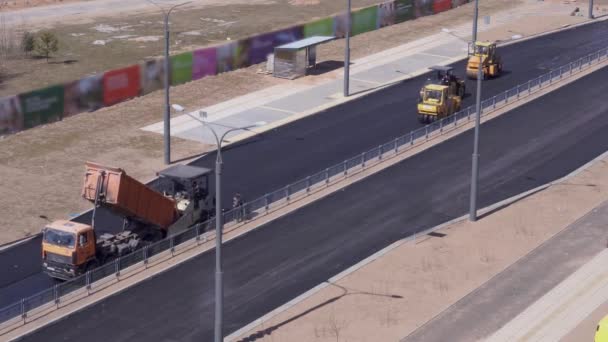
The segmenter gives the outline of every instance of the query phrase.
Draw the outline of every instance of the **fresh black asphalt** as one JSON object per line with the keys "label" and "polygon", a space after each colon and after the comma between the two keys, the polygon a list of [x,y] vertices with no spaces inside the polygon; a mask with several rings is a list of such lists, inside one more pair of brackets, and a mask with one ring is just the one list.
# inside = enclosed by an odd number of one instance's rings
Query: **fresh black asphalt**
{"label": "fresh black asphalt", "polygon": [[[428,74],[403,82],[384,90],[336,107],[276,129],[227,148],[223,154],[225,164],[223,181],[224,187],[223,206],[228,207],[233,193],[240,192],[248,199],[253,199],[333,165],[420,127],[416,119],[415,108],[419,88]],[[501,48],[500,52],[505,64],[505,73],[499,78],[485,82],[482,97],[487,98],[588,54],[608,46],[608,22],[602,21]],[[0,253],[0,308],[49,287],[55,283],[52,279],[42,276],[40,266],[40,238],[36,238],[27,243]],[[114,231],[122,226],[118,218],[103,210],[99,210],[95,228],[101,231]],[[215,157],[213,153],[198,160],[195,164],[212,168]],[[464,75],[464,62],[454,64],[457,74]],[[80,217],[76,221],[90,223],[90,212]],[[475,97],[468,95],[464,100],[464,106],[472,105]],[[476,88],[473,82],[467,81],[467,93]]]}
{"label": "fresh black asphalt", "polygon": [[[227,243],[224,249],[225,285],[225,333],[232,332],[399,239],[467,213],[473,132],[469,131],[286,216],[270,223],[246,236]],[[608,69],[605,68],[516,109],[483,125],[481,131],[480,207],[486,206],[564,176],[602,153],[608,149],[608,104],[604,99],[608,89]],[[214,253],[206,253],[41,330],[22,340],[29,341],[181,341],[210,341],[213,335],[214,289]]]}

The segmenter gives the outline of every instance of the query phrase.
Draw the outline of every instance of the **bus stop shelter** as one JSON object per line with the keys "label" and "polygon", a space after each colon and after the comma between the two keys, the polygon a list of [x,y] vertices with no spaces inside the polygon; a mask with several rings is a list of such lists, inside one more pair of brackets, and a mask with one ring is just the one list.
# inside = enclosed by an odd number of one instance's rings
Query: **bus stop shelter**
{"label": "bus stop shelter", "polygon": [[316,46],[323,43],[333,40],[335,36],[314,36],[276,47],[274,48],[273,76],[281,78],[294,79],[306,75],[307,69],[316,65]]}

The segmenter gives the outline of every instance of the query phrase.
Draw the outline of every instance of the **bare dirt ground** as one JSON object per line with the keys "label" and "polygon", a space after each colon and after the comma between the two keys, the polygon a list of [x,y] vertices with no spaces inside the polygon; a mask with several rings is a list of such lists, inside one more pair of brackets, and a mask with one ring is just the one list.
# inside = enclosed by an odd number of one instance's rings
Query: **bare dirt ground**
{"label": "bare dirt ground", "polygon": [[[164,49],[164,31],[162,17],[158,8],[150,4],[144,12],[138,11],[136,16],[127,16],[109,12],[107,16],[102,16],[91,22],[67,25],[55,25],[50,29],[59,39],[59,52],[48,62],[44,59],[15,54],[10,58],[0,58],[0,96],[12,95],[54,84],[58,84],[78,79],[84,76],[134,64],[149,58],[162,56]],[[209,5],[174,10],[171,15],[171,54],[193,50],[199,47],[225,42],[227,38],[235,40],[261,32],[265,32],[337,13],[343,10],[344,4],[334,0],[310,1],[267,0],[245,1],[227,1],[225,5],[217,1],[206,0]],[[33,31],[26,19],[14,27],[3,27],[0,12],[0,37],[10,37],[10,39],[0,39],[0,48],[10,41],[19,42],[21,33],[28,30]],[[353,7],[363,7],[381,2],[381,0],[353,0]],[[90,19],[90,13],[83,17]]]}

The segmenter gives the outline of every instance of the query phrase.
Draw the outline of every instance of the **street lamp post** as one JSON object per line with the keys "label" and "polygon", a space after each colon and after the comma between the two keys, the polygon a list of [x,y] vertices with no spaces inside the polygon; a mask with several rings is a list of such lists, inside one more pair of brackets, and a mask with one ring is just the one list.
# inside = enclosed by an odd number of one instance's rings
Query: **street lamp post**
{"label": "street lamp post", "polygon": [[478,150],[481,110],[481,78],[483,77],[482,68],[482,58],[480,53],[478,72],[476,106],[476,112],[474,138],[474,147],[472,157],[472,175],[471,182],[470,205],[470,210],[469,217],[470,221],[475,222],[477,219],[477,213],[478,179],[479,163],[478,165],[479,154]]}
{"label": "street lamp post", "polygon": [[351,19],[351,0],[347,0],[347,8],[346,19],[347,25],[345,35],[345,50],[344,73],[344,97],[349,97],[349,91],[350,57],[350,41]]}
{"label": "street lamp post", "polygon": [[170,107],[169,103],[170,81],[170,70],[169,47],[170,34],[169,27],[169,17],[173,9],[191,3],[191,1],[184,2],[173,6],[167,11],[158,4],[148,0],[152,4],[160,8],[163,13],[164,19],[164,34],[165,38],[164,57],[164,67],[165,71],[164,84],[165,97],[164,112],[164,129],[163,133],[164,141],[164,164],[170,164],[171,160],[170,155]]}
{"label": "street lamp post", "polygon": [[475,0],[474,13],[473,27],[472,36],[472,41],[475,42],[476,42],[477,38],[477,34],[478,16],[479,0]]}
{"label": "street lamp post", "polygon": [[593,0],[590,0],[589,3],[588,14],[588,18],[590,19],[594,19],[593,12]]}
{"label": "street lamp post", "polygon": [[[216,141],[217,150],[215,168],[216,198],[215,202],[216,210],[215,220],[216,230],[216,244],[215,248],[216,254],[215,303],[215,319],[214,342],[223,342],[223,281],[222,258],[222,243],[223,217],[221,207],[221,179],[223,162],[221,152],[221,145],[228,133],[240,130],[249,130],[250,128],[259,127],[267,123],[264,122],[257,122],[252,125],[230,129],[225,132],[219,137],[215,131],[207,122],[196,117],[188,113],[185,113],[190,117],[199,122],[209,129],[212,133]],[[184,107],[173,103],[173,108],[180,112],[184,111]]]}
{"label": "street lamp post", "polygon": [[[479,153],[478,149],[481,111],[481,84],[483,75],[482,68],[482,57],[480,52],[477,79],[476,110],[474,138],[474,145],[472,157],[472,171],[470,195],[470,206],[469,217],[470,221],[475,222],[477,219],[478,174],[479,168],[478,160],[479,158]],[[475,0],[475,10],[473,24],[473,51],[475,52],[477,37],[478,4],[479,0]]]}

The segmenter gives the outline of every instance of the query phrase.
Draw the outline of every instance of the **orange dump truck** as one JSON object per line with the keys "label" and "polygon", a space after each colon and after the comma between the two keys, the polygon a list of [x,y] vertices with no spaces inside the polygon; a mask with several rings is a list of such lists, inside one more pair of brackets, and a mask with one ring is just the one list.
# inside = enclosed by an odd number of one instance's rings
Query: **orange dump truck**
{"label": "orange dump truck", "polygon": [[[176,165],[158,173],[163,193],[155,190],[127,175],[125,171],[118,168],[87,162],[82,193],[82,197],[94,204],[91,225],[63,220],[52,222],[43,229],[42,250],[42,265],[45,272],[52,277],[62,279],[70,279],[110,260],[123,256],[171,234],[179,233],[209,218],[214,209],[209,199],[208,184],[209,169],[185,165]],[[95,234],[95,224],[96,210],[101,207],[106,208],[123,219],[122,231],[117,234]]]}

